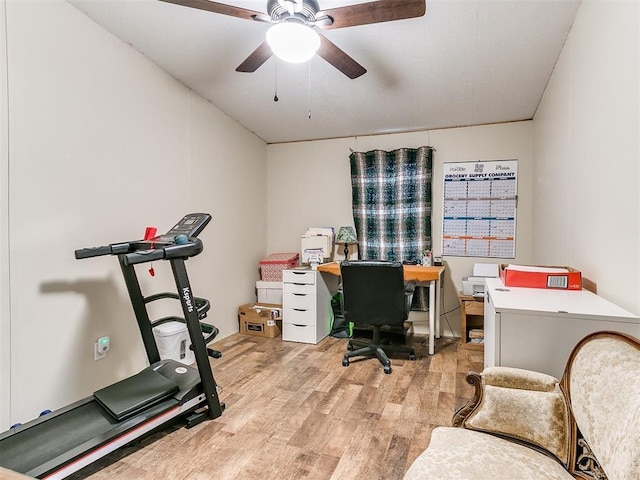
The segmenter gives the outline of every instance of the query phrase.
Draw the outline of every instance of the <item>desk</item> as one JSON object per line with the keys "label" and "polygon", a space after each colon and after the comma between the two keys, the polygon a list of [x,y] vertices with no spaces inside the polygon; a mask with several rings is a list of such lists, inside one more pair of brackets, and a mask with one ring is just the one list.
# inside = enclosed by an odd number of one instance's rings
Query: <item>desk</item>
{"label": "desk", "polygon": [[640,337],[640,318],[590,291],[513,287],[505,287],[500,278],[486,278],[484,313],[484,367],[503,366],[532,370],[561,378],[565,365],[574,346],[586,335],[601,330],[612,330]]}
{"label": "desk", "polygon": [[484,347],[483,343],[477,343],[471,342],[469,331],[475,328],[484,329],[484,297],[478,298],[470,295],[466,295],[460,292],[459,297],[461,308],[461,340],[460,345],[464,348],[483,351]]}
{"label": "desk", "polygon": [[[440,290],[445,268],[444,266],[425,267],[417,265],[403,265],[404,275],[405,281],[414,281],[419,284],[426,284],[430,287],[429,292],[429,344],[428,348],[430,356],[435,353],[435,338],[440,338]],[[339,276],[340,274],[340,265],[337,261],[319,265],[317,270],[323,272]]]}

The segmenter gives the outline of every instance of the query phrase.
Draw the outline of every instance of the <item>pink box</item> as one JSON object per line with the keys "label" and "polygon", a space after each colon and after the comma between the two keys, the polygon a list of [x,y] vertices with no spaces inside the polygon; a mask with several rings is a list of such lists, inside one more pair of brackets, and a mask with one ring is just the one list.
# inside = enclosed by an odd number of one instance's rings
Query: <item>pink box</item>
{"label": "pink box", "polygon": [[274,253],[260,261],[261,281],[281,282],[283,278],[283,271],[298,266],[299,262],[299,253]]}

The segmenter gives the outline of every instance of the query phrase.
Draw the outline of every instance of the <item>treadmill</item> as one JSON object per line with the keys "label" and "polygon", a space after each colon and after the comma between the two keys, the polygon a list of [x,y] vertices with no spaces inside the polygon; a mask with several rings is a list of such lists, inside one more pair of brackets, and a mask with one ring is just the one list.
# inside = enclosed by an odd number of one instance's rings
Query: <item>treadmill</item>
{"label": "treadmill", "polygon": [[[221,353],[206,346],[218,333],[217,328],[200,321],[205,318],[211,304],[205,299],[193,296],[185,265],[186,260],[199,254],[203,249],[203,244],[197,237],[210,221],[211,216],[202,212],[185,215],[168,233],[153,238],[75,250],[75,258],[80,259],[112,254],[118,258],[150,365],[138,374],[96,391],[93,395],[0,434],[0,466],[37,478],[62,479],[149,432],[179,417],[183,417],[188,428],[203,421],[220,417],[224,408],[218,399],[217,388],[208,357],[219,358]],[[171,359],[161,360],[152,327],[168,321],[178,321],[186,324],[196,361],[196,368]],[[170,262],[177,292],[159,293],[145,297],[142,293],[134,265],[163,260]],[[180,300],[184,317],[166,317],[150,321],[147,305],[154,301],[166,298]]]}

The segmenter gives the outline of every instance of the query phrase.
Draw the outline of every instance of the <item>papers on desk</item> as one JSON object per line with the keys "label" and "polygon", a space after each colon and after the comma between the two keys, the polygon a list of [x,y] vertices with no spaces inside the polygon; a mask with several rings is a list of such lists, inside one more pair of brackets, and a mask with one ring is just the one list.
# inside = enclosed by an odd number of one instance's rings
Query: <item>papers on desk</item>
{"label": "papers on desk", "polygon": [[498,277],[499,273],[499,265],[497,264],[478,263],[474,263],[473,268],[473,277]]}
{"label": "papers on desk", "polygon": [[301,238],[301,260],[303,264],[307,264],[311,263],[318,264],[332,257],[334,238],[334,231],[332,227],[310,227],[307,231]]}
{"label": "papers on desk", "polygon": [[333,227],[309,227],[304,236],[325,236],[330,237],[331,241],[333,241],[334,230]]}

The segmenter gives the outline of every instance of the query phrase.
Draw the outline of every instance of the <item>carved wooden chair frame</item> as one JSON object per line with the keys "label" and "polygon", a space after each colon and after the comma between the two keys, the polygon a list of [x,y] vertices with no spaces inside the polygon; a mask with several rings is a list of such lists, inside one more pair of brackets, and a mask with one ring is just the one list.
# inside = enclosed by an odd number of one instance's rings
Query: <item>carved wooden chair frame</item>
{"label": "carved wooden chair frame", "polygon": [[[577,479],[594,480],[608,480],[596,457],[583,437],[573,416],[570,395],[570,383],[571,367],[576,356],[582,346],[589,341],[595,338],[612,337],[625,342],[640,351],[640,343],[631,336],[617,332],[598,332],[597,334],[588,336],[576,345],[569,358],[562,378],[559,385],[566,402],[569,427],[569,459],[567,464],[545,449],[525,441],[509,436],[493,432],[484,432],[513,442],[524,445],[548,456],[561,463],[567,470],[572,475]],[[483,391],[482,375],[474,372],[469,372],[466,376],[466,381],[475,388],[473,399],[455,412],[452,423],[454,427],[464,427],[466,418],[473,413],[482,401]]]}

